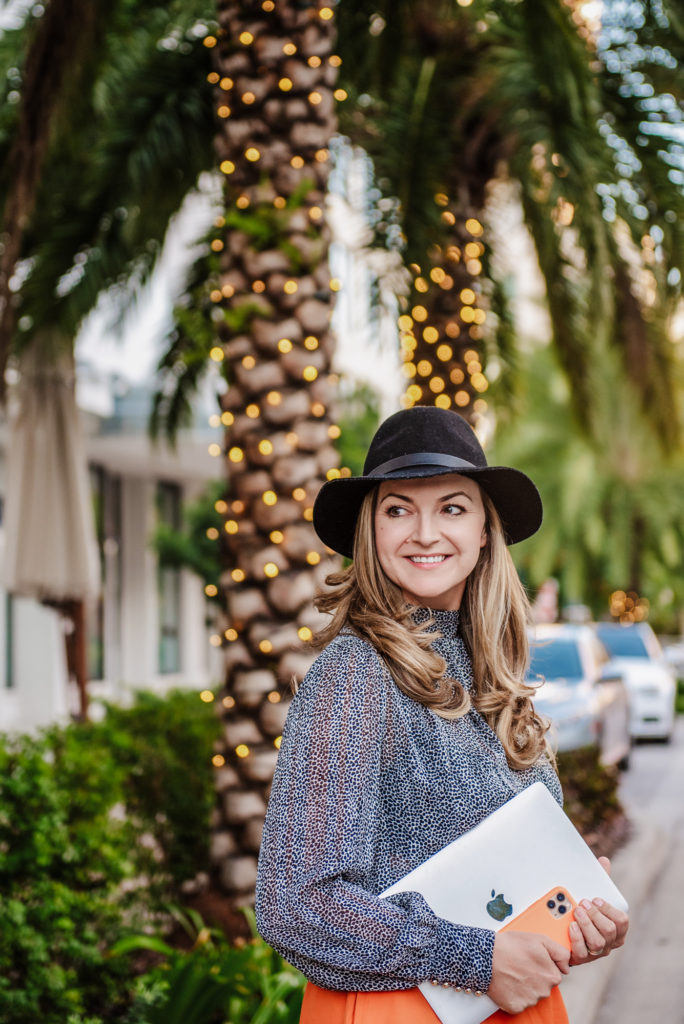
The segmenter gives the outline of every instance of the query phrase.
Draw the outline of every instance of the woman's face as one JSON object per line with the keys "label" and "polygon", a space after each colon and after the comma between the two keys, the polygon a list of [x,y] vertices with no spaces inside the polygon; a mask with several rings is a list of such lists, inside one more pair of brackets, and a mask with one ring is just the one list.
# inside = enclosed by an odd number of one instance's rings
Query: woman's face
{"label": "woman's face", "polygon": [[401,588],[407,603],[445,610],[457,610],[460,606],[467,579],[478,561],[481,549],[486,545],[485,512],[479,487],[472,479],[456,474],[446,474],[438,477],[385,481],[380,485],[374,525],[377,554],[384,573]]}

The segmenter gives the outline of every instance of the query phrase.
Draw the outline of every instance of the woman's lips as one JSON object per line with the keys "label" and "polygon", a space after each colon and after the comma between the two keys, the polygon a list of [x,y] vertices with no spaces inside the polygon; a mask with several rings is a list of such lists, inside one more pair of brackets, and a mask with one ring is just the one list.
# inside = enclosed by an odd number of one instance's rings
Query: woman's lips
{"label": "woman's lips", "polygon": [[413,565],[421,567],[431,567],[443,564],[450,556],[442,554],[438,555],[431,555],[427,556],[419,555],[413,555],[405,556],[408,561]]}

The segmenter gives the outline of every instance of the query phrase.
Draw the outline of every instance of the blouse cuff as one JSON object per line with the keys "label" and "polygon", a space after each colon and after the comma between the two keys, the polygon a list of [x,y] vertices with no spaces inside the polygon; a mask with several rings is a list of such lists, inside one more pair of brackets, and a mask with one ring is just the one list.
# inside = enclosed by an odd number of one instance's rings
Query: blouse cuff
{"label": "blouse cuff", "polygon": [[438,936],[431,950],[429,970],[432,972],[427,980],[446,987],[451,987],[480,994],[487,991],[491,982],[493,953],[495,934],[492,930],[454,924],[441,918],[439,925]]}

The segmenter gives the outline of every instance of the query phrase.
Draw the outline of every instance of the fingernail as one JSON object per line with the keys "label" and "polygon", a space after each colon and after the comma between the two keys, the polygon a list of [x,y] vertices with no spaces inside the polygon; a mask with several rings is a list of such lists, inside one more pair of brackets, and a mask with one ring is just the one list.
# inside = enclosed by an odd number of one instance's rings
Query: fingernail
{"label": "fingernail", "polygon": [[569,927],[569,931],[572,936],[577,937],[581,934],[579,927],[575,922],[572,922]]}
{"label": "fingernail", "polygon": [[604,905],[604,900],[600,898],[595,898],[593,901],[594,905],[600,908]]}
{"label": "fingernail", "polygon": [[584,921],[588,920],[588,916],[585,911],[581,905],[576,908],[575,915],[578,920]]}
{"label": "fingernail", "polygon": [[586,899],[582,899],[580,905],[586,909],[590,909],[592,905],[590,901]]}

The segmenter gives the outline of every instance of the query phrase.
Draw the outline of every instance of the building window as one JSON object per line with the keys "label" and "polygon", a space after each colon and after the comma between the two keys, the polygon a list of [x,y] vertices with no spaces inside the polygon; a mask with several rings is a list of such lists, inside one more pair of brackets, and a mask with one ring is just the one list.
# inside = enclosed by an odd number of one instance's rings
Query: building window
{"label": "building window", "polygon": [[[9,690],[15,687],[14,650],[14,607],[12,594],[0,591],[0,658],[2,663],[4,676],[4,687]],[[4,498],[0,495],[0,528],[4,521]]]}
{"label": "building window", "polygon": [[[159,617],[159,670],[161,674],[180,672],[181,570],[174,566],[164,566],[160,564],[158,571]],[[180,529],[182,517],[181,508],[181,490],[178,485],[164,482],[160,482],[157,487],[157,507],[158,521],[174,529]]]}
{"label": "building window", "polygon": [[104,678],[104,577],[105,567],[103,557],[105,493],[106,471],[102,466],[90,466],[90,475],[91,493],[93,504],[95,525],[99,559],[99,586],[95,601],[89,604],[87,611],[87,670],[89,679],[100,680]]}
{"label": "building window", "polygon": [[90,466],[90,478],[100,565],[100,587],[95,602],[89,604],[87,618],[88,644],[88,679],[103,680],[107,672],[116,674],[117,660],[120,642],[121,566],[121,477],[110,474],[103,466]]}
{"label": "building window", "polygon": [[4,614],[3,618],[4,650],[4,676],[5,688],[9,689],[13,689],[15,685],[14,640],[14,601],[11,594],[6,593],[4,596]]}

